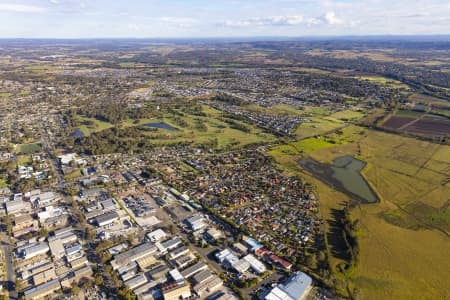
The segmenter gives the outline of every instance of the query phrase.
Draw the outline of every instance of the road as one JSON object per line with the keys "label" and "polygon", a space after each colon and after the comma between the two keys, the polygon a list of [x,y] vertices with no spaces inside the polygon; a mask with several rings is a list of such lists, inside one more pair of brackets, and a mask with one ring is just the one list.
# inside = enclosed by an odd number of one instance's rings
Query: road
{"label": "road", "polygon": [[17,291],[15,289],[15,274],[13,266],[12,257],[11,247],[9,243],[9,240],[7,236],[4,232],[1,232],[0,235],[2,244],[1,246],[4,250],[7,278],[6,284],[8,289],[10,299],[17,299],[18,297]]}
{"label": "road", "polygon": [[64,187],[65,182],[61,168],[57,158],[53,151],[51,145],[50,147],[49,139],[46,132],[44,130],[41,125],[40,130],[41,138],[43,150],[47,153],[49,159],[56,176],[58,189],[59,188],[61,191]]}

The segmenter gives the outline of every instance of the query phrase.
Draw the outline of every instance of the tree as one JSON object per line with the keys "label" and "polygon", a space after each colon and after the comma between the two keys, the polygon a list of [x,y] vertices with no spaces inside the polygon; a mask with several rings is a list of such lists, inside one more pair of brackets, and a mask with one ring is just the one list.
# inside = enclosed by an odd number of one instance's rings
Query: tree
{"label": "tree", "polygon": [[80,288],[76,285],[71,289],[71,293],[74,295],[78,295],[80,291]]}
{"label": "tree", "polygon": [[131,300],[135,299],[135,296],[133,295],[131,290],[127,287],[123,287],[119,289],[118,293],[119,299],[127,300]]}
{"label": "tree", "polygon": [[40,237],[44,237],[48,235],[48,233],[47,229],[43,228],[39,231],[39,233]]}
{"label": "tree", "polygon": [[174,235],[176,232],[176,228],[172,223],[169,227],[169,230],[172,235]]}
{"label": "tree", "polygon": [[91,279],[88,279],[84,281],[82,285],[82,286],[84,289],[88,289],[88,288],[92,287],[93,283]]}
{"label": "tree", "polygon": [[96,233],[95,229],[91,228],[92,227],[87,227],[86,230],[86,237],[88,241],[93,241],[95,239]]}
{"label": "tree", "polygon": [[309,255],[306,260],[306,262],[309,268],[312,269],[316,269],[317,267],[317,260],[315,256],[316,255]]}
{"label": "tree", "polygon": [[104,282],[103,277],[101,274],[97,274],[95,277],[95,281],[94,282],[96,286],[100,286],[103,285]]}

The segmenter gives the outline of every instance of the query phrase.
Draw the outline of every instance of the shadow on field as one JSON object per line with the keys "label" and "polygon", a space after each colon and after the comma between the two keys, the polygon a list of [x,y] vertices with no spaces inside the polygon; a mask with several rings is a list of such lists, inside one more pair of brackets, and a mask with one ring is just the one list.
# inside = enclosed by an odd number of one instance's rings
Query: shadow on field
{"label": "shadow on field", "polygon": [[333,220],[328,220],[329,230],[327,234],[327,238],[331,253],[335,257],[347,261],[351,261],[351,256],[347,248],[343,235],[343,225],[341,221],[344,217],[344,213],[343,210],[336,209],[332,209],[331,212],[333,216]]}

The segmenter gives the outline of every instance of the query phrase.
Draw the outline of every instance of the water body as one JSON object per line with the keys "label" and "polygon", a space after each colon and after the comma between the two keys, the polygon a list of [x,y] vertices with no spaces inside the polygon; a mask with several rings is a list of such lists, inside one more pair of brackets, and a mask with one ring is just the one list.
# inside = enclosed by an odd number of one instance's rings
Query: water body
{"label": "water body", "polygon": [[164,122],[159,122],[157,123],[148,123],[143,126],[158,128],[163,129],[174,131],[178,130],[177,128],[173,127],[170,125]]}
{"label": "water body", "polygon": [[82,137],[84,136],[84,133],[78,128],[76,128],[72,134],[69,136],[73,138]]}
{"label": "water body", "polygon": [[321,163],[313,159],[309,158],[304,159],[299,162],[302,167],[322,181],[333,187],[337,190],[347,194],[353,198],[356,202],[363,203],[375,203],[379,201],[378,197],[361,174],[360,171],[365,167],[366,163],[351,156],[343,156],[335,159],[332,164],[327,164]]}

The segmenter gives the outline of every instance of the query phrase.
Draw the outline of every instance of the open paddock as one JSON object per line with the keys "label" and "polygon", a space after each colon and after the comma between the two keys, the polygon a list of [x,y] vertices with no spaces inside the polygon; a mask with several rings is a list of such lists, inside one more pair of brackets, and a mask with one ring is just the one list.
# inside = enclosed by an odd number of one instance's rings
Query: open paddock
{"label": "open paddock", "polygon": [[445,136],[450,135],[450,121],[438,120],[425,119],[421,119],[405,128],[405,131],[417,134],[429,136]]}

